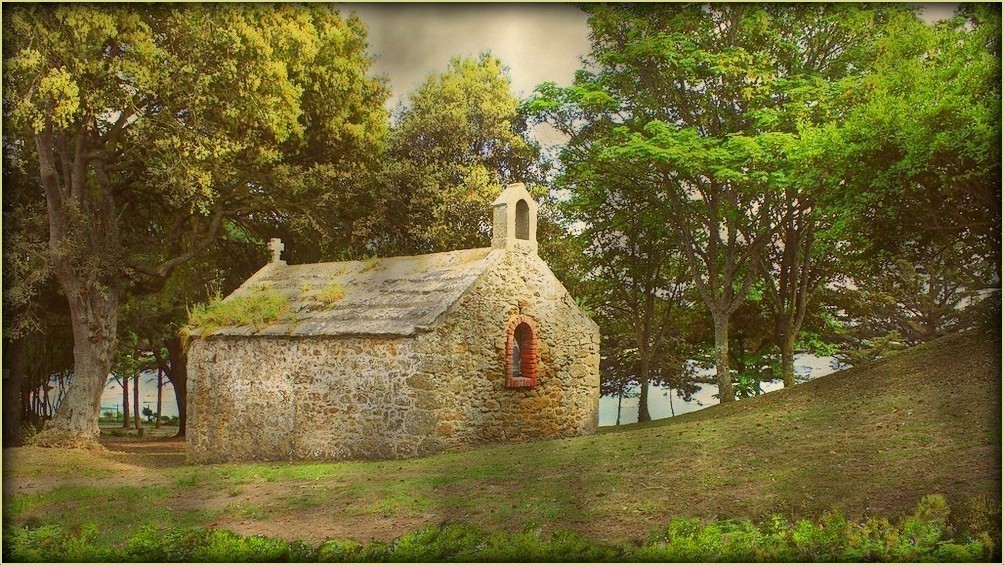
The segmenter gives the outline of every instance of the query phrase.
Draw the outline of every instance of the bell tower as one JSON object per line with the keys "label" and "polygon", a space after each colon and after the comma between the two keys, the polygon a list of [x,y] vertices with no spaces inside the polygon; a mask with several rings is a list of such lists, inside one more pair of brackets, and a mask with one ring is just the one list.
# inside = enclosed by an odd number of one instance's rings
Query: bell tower
{"label": "bell tower", "polygon": [[536,254],[538,249],[536,233],[537,229],[537,216],[538,206],[522,182],[508,185],[492,204],[493,214],[493,229],[492,248],[498,249],[519,250]]}

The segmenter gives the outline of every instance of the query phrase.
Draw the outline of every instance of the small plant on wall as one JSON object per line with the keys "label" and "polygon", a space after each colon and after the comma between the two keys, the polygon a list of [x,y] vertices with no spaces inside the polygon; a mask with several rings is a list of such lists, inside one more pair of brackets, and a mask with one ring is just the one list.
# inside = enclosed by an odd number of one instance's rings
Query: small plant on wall
{"label": "small plant on wall", "polygon": [[257,331],[277,321],[288,309],[288,297],[272,289],[263,289],[252,293],[223,300],[217,295],[209,303],[197,305],[190,310],[187,326],[182,328],[183,337],[188,337],[194,334],[208,335],[220,327],[252,325]]}
{"label": "small plant on wall", "polygon": [[340,283],[334,283],[325,286],[319,293],[317,297],[318,300],[328,305],[332,305],[342,300],[345,295],[345,287]]}

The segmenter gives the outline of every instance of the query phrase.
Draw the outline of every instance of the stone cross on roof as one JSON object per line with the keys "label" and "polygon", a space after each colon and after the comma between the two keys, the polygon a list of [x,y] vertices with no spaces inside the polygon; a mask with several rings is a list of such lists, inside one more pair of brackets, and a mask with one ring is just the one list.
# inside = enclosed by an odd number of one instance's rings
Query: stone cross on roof
{"label": "stone cross on roof", "polygon": [[272,253],[272,257],[271,262],[280,263],[282,262],[280,256],[285,247],[280,238],[271,238],[268,244],[268,248]]}

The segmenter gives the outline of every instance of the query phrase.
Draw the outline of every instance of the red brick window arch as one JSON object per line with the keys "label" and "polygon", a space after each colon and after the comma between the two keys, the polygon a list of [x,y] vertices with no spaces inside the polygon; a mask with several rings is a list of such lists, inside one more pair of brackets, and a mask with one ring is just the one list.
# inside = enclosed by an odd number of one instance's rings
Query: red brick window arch
{"label": "red brick window arch", "polygon": [[521,315],[511,321],[507,328],[505,366],[506,388],[531,388],[537,386],[539,357],[538,352],[538,333],[536,323],[529,317]]}

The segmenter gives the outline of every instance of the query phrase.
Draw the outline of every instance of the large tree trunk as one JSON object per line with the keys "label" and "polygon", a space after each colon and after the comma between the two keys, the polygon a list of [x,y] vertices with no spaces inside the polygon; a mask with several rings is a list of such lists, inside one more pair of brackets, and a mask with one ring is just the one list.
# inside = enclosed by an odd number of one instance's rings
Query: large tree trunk
{"label": "large tree trunk", "polygon": [[715,349],[716,374],[719,390],[719,397],[720,403],[733,402],[735,398],[733,385],[729,367],[729,315],[725,313],[714,313]]}
{"label": "large tree trunk", "polygon": [[168,354],[171,370],[167,374],[175,390],[179,415],[179,430],[176,437],[184,437],[186,433],[187,415],[187,354],[180,339],[176,336],[167,341]]}
{"label": "large tree trunk", "polygon": [[782,338],[780,346],[781,356],[781,370],[784,387],[791,387],[796,385],[794,368],[795,340],[794,332],[789,330]]}
{"label": "large tree trunk", "polygon": [[641,382],[641,386],[638,410],[638,422],[646,422],[652,420],[649,412],[648,403],[649,383],[647,378],[644,378]]}
{"label": "large tree trunk", "polygon": [[22,383],[23,379],[22,354],[24,338],[19,338],[10,342],[5,352],[7,356],[6,365],[8,372],[7,377],[3,382],[3,443],[8,446],[17,440],[23,419]]}
{"label": "large tree trunk", "polygon": [[646,422],[651,420],[648,404],[649,382],[649,365],[648,360],[643,357],[641,361],[640,379],[640,394],[638,410],[638,422]]}
{"label": "large tree trunk", "polygon": [[55,415],[32,441],[39,445],[76,445],[96,442],[99,436],[98,419],[100,412],[100,401],[112,363],[116,346],[119,299],[118,279],[114,257],[118,247],[118,218],[111,189],[89,178],[88,169],[91,134],[85,116],[73,135],[63,131],[56,132],[49,122],[35,137],[41,184],[45,191],[49,224],[49,248],[51,266],[68,301],[74,341],[74,361],[73,380]]}
{"label": "large tree trunk", "polygon": [[74,370],[72,383],[61,402],[53,418],[46,423],[45,430],[33,439],[39,445],[73,445],[96,442],[99,435],[98,419],[101,399],[112,363],[116,344],[116,327],[118,316],[118,300],[116,291],[85,291],[61,281],[68,297],[74,340]]}

